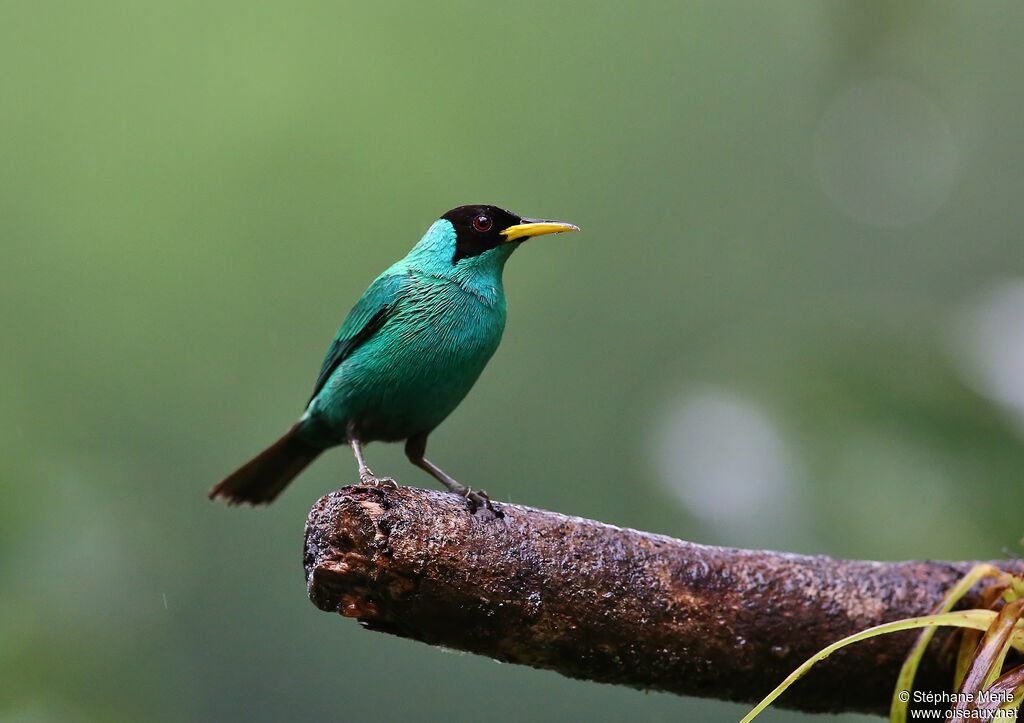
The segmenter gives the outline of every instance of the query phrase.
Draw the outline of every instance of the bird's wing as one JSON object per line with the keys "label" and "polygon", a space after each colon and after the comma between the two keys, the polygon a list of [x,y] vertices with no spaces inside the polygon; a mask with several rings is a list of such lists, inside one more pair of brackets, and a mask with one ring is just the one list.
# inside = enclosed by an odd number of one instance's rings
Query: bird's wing
{"label": "bird's wing", "polygon": [[343,322],[325,357],[310,400],[320,392],[332,374],[344,360],[382,328],[395,309],[404,292],[407,276],[403,274],[386,274],[377,278],[364,293]]}

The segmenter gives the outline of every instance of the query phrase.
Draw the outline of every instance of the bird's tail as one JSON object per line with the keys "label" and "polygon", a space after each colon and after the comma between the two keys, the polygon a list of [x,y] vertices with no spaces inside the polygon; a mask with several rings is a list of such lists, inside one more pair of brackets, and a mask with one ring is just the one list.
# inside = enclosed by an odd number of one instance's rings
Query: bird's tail
{"label": "bird's tail", "polygon": [[323,451],[301,440],[298,435],[298,425],[295,425],[278,440],[215,486],[209,493],[209,499],[224,497],[229,504],[248,503],[254,505],[271,503],[289,483]]}

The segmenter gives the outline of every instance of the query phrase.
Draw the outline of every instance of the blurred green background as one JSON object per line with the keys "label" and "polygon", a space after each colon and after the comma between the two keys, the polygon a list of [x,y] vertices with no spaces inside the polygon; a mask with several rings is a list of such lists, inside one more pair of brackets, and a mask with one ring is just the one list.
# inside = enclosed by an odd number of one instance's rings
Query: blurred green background
{"label": "blurred green background", "polygon": [[[482,201],[578,223],[585,232],[527,243],[505,269],[510,312],[504,343],[470,397],[431,440],[432,457],[457,477],[505,499],[705,542],[873,558],[986,558],[1019,553],[1024,421],[1024,183],[1023,4],[1008,2],[394,3],[104,2],[0,2],[0,721],[476,720],[541,720],[732,721],[746,707],[600,686],[362,631],[356,623],[319,612],[306,599],[301,562],[303,517],[317,496],[356,477],[347,451],[328,453],[270,509],[232,509],[206,501],[208,487],[278,434],[299,414],[332,333],[369,281],[410,247],[437,216],[454,205]],[[392,446],[369,447],[373,468],[409,484],[435,486]],[[766,721],[811,720],[783,710]]]}

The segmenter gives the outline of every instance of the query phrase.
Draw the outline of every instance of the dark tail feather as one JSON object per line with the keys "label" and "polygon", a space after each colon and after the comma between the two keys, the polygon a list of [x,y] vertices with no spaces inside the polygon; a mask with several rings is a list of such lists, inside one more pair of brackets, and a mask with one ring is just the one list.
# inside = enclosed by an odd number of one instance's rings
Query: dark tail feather
{"label": "dark tail feather", "polygon": [[215,486],[209,493],[210,500],[220,497],[227,499],[229,504],[248,503],[255,505],[271,503],[292,480],[323,451],[311,446],[298,438],[296,425],[274,443]]}

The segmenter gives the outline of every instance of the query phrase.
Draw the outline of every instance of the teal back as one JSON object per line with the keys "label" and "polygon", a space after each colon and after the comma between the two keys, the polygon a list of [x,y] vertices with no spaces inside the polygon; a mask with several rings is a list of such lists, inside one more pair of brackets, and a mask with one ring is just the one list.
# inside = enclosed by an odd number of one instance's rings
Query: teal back
{"label": "teal back", "polygon": [[500,342],[506,320],[506,305],[502,281],[503,266],[518,243],[509,243],[453,264],[455,233],[449,221],[437,220],[407,256],[384,272],[360,300],[364,307],[374,289],[389,288],[378,302],[390,308],[386,322],[343,361],[311,403],[305,419],[310,434],[324,443],[344,442],[351,429],[361,441],[398,440],[433,429],[450,414],[469,391]]}

